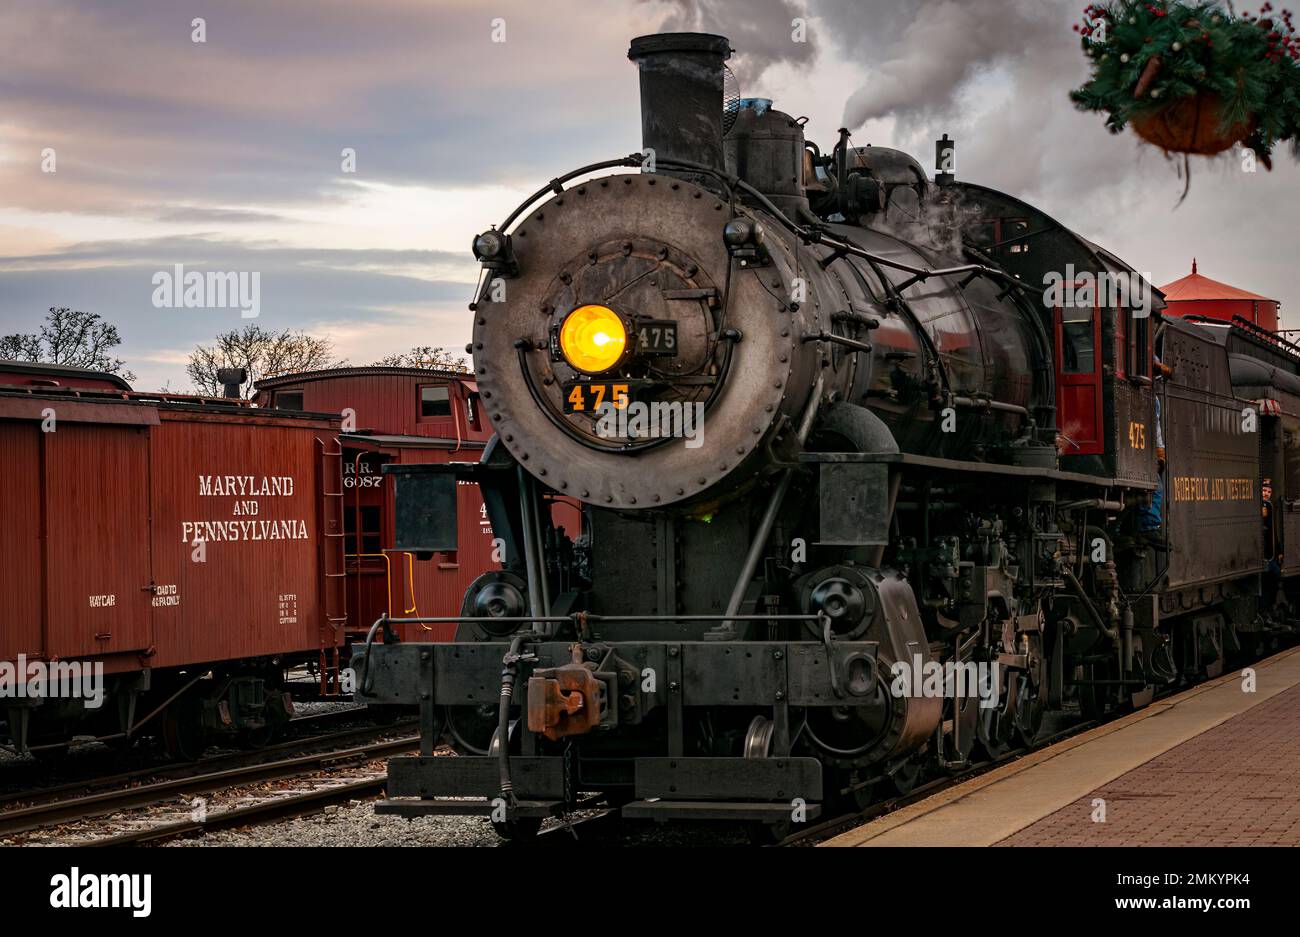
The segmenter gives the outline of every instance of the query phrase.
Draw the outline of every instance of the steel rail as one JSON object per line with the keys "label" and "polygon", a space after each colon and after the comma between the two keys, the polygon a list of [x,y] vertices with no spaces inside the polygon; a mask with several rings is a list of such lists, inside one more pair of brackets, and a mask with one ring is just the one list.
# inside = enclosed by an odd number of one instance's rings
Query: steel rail
{"label": "steel rail", "polygon": [[406,736],[395,740],[388,740],[346,749],[315,753],[282,760],[249,765],[124,789],[59,800],[3,812],[0,816],[0,836],[13,835],[54,825],[98,817],[129,809],[153,805],[177,796],[268,780],[286,779],[325,769],[343,762],[377,758],[409,751],[418,746],[419,736]]}

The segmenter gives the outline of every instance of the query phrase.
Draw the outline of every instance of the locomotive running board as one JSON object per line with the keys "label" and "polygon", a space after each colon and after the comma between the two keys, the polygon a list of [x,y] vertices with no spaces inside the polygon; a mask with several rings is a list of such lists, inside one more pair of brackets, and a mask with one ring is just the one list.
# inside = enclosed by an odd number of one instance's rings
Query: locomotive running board
{"label": "locomotive running board", "polygon": [[[497,810],[499,805],[490,800],[453,800],[424,798],[426,799],[386,799],[375,804],[375,813],[401,816],[408,818],[417,818],[433,815],[490,816]],[[563,801],[546,801],[518,800],[512,815],[518,818],[547,818],[560,815],[566,805]]]}
{"label": "locomotive running board", "polygon": [[[621,807],[621,816],[626,819],[647,819],[663,822],[676,819],[699,820],[763,821],[772,822],[790,818],[793,807],[784,803],[720,801],[680,801],[642,800],[629,803]],[[804,817],[808,820],[816,819],[821,813],[821,805],[813,803],[802,807]]]}
{"label": "locomotive running board", "polygon": [[1103,476],[1029,466],[957,460],[907,453],[801,453],[798,458],[800,464],[813,463],[831,464],[842,463],[881,463],[919,469],[982,474],[1033,479],[1044,479],[1096,487],[1126,487],[1153,491],[1158,484],[1144,480]]}

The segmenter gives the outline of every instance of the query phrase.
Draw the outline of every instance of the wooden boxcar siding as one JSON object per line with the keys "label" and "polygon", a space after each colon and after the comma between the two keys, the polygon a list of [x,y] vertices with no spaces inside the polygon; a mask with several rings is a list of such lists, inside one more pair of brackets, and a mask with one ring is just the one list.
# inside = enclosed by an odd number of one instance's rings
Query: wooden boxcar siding
{"label": "wooden boxcar siding", "polygon": [[[313,428],[165,417],[154,433],[153,468],[154,515],[153,534],[155,597],[156,667],[316,649],[325,633],[318,514],[321,493],[318,475],[318,439],[327,435]],[[292,495],[203,494],[202,480],[221,476],[251,477],[255,486],[271,478],[292,478]],[[184,525],[212,521],[238,530],[240,539],[207,541],[203,563],[193,559],[198,528]],[[291,539],[270,539],[273,531],[288,532]],[[179,601],[168,604],[173,585]]]}
{"label": "wooden boxcar siding", "polygon": [[480,415],[480,430],[466,424],[465,402],[466,386],[459,382],[451,381],[452,416],[448,417],[420,419],[419,386],[448,383],[446,378],[431,375],[427,378],[402,375],[358,375],[334,377],[277,387],[270,391],[271,395],[286,391],[302,391],[304,411],[340,414],[346,409],[355,410],[356,430],[393,435],[410,435],[457,439],[457,421],[461,425],[460,439],[486,440],[491,434],[486,419]]}
{"label": "wooden boxcar siding", "polygon": [[36,423],[0,422],[0,463],[3,467],[4,481],[0,486],[0,659],[11,660],[22,654],[39,657],[43,649],[42,634],[43,581],[42,574],[41,502],[42,483],[41,462],[41,435]]}
{"label": "wooden boxcar siding", "polygon": [[150,432],[154,427],[64,423],[44,436],[44,491],[47,628],[47,653],[62,658],[81,658],[147,650],[152,644],[150,621],[149,466]]}

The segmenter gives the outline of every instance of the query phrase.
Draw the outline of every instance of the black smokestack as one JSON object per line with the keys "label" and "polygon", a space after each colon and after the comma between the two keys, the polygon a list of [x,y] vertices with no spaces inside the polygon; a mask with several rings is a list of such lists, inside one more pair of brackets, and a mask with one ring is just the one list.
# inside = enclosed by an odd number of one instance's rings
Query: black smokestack
{"label": "black smokestack", "polygon": [[[726,37],[701,33],[664,33],[639,37],[632,40],[628,56],[640,69],[640,96],[644,147],[653,150],[656,162],[669,159],[685,160],[725,171],[722,138],[724,64],[732,51]],[[666,166],[656,169],[670,174],[691,176]]]}

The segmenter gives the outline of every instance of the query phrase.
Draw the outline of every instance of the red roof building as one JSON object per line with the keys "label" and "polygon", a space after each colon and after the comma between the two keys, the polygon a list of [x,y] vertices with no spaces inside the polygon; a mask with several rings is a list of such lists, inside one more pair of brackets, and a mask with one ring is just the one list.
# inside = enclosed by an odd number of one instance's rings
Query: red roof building
{"label": "red roof building", "polygon": [[1278,301],[1234,287],[1201,275],[1197,271],[1197,263],[1194,258],[1191,274],[1161,287],[1168,304],[1164,314],[1178,316],[1197,315],[1229,321],[1238,316],[1268,331],[1275,332],[1278,328]]}

